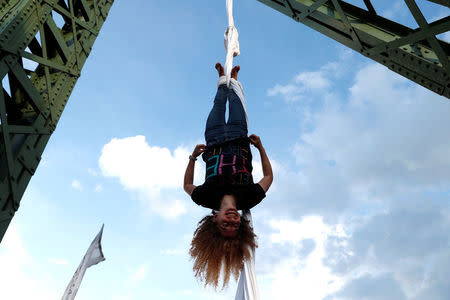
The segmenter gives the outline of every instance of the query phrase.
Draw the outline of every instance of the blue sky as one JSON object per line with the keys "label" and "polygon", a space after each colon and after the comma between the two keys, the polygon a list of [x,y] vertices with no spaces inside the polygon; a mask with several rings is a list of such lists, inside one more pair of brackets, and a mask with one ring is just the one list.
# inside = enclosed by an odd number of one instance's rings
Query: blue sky
{"label": "blue sky", "polygon": [[[274,166],[275,181],[265,200],[252,211],[259,247],[256,252],[256,271],[262,299],[350,300],[449,299],[448,272],[450,268],[450,188],[450,101],[418,86],[287,17],[254,0],[236,0],[234,16],[240,36],[241,55],[234,62],[242,66],[239,76],[245,91],[251,132],[260,135]],[[218,293],[205,289],[194,279],[188,255],[189,243],[197,222],[209,211],[196,206],[182,190],[182,176],[194,145],[203,141],[204,124],[215,94],[217,75],[213,65],[224,60],[223,33],[226,27],[225,1],[142,1],[115,2],[33,178],[0,247],[2,294],[5,299],[56,299],[60,298],[90,243],[104,222],[103,247],[106,261],[88,269],[76,299],[233,299],[236,288],[234,281],[226,291]],[[405,24],[414,24],[402,1],[373,1],[378,12]],[[428,19],[446,16],[449,12],[419,0]],[[202,163],[197,163],[196,183],[200,184],[204,173]],[[261,177],[260,163],[256,158],[254,178]]]}

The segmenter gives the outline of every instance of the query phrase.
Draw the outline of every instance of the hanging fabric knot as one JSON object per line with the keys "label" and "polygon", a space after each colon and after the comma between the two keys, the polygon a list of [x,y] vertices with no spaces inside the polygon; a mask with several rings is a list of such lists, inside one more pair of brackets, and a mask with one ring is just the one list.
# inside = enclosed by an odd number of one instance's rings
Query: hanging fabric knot
{"label": "hanging fabric knot", "polygon": [[240,52],[238,37],[238,32],[235,26],[228,26],[224,34],[224,40],[225,48],[228,55],[228,51],[229,49],[231,54],[232,52],[233,57],[239,56]]}

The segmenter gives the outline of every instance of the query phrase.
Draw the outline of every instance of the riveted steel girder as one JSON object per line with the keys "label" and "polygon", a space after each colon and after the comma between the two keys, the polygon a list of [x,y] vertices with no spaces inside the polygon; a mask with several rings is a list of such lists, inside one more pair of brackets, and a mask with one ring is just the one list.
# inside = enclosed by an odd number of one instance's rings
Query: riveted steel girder
{"label": "riveted steel girder", "polygon": [[60,118],[66,104],[95,41],[112,5],[115,0],[0,0],[0,79],[2,77],[0,97],[0,242],[12,218],[19,207],[21,198],[38,165],[45,147]]}
{"label": "riveted steel girder", "polygon": [[[404,0],[419,27],[413,29],[377,15],[375,9],[370,0],[364,0],[366,9],[361,8],[340,0],[257,0],[310,27],[384,65],[390,69],[440,95],[450,98],[450,44],[435,37],[450,30],[450,16],[428,23],[414,0]],[[450,7],[450,0],[428,0],[439,5]]]}

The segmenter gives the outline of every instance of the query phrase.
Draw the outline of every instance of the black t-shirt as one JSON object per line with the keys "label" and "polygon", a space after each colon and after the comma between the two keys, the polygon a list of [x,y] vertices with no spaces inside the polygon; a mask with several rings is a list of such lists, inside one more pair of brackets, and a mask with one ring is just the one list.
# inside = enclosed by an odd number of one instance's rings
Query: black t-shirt
{"label": "black t-shirt", "polygon": [[216,145],[207,147],[206,151],[203,153],[202,157],[206,164],[205,182],[211,182],[220,185],[232,184],[233,185],[248,185],[253,184],[252,171],[252,155],[250,147],[250,139],[246,137],[244,138],[239,138]]}
{"label": "black t-shirt", "polygon": [[220,203],[223,195],[230,192],[237,197],[237,209],[239,210],[252,208],[261,202],[265,196],[265,192],[260,185],[253,182],[252,171],[252,157],[249,137],[235,139],[221,144],[208,147],[202,156],[206,164],[205,183],[196,187],[192,193],[191,198],[195,203],[204,207],[217,210],[220,209]]}
{"label": "black t-shirt", "polygon": [[258,183],[244,186],[240,185],[218,185],[206,182],[204,184],[196,187],[193,191],[191,195],[192,200],[197,204],[210,209],[219,210],[221,200],[226,193],[232,191],[236,198],[236,209],[240,210],[245,209],[251,209],[262,201],[266,195],[262,187]]}

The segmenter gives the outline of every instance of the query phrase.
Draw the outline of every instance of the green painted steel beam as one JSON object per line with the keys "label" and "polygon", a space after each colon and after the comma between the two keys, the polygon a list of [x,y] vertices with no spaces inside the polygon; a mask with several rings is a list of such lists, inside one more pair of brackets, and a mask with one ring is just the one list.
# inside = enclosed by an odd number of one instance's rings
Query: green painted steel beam
{"label": "green painted steel beam", "polygon": [[[257,0],[263,3],[329,37],[402,75],[407,78],[440,95],[450,98],[450,44],[437,38],[436,36],[450,31],[450,16],[428,23],[414,0],[404,0],[417,23],[418,28],[410,28],[377,15],[373,5],[376,1],[364,0],[365,8],[361,8],[340,0]],[[443,6],[450,7],[450,0],[427,0]]]}
{"label": "green painted steel beam", "polygon": [[59,120],[89,54],[114,0],[0,0],[0,78],[2,78],[0,94],[0,242],[18,208],[23,194],[38,165],[45,147]]}

